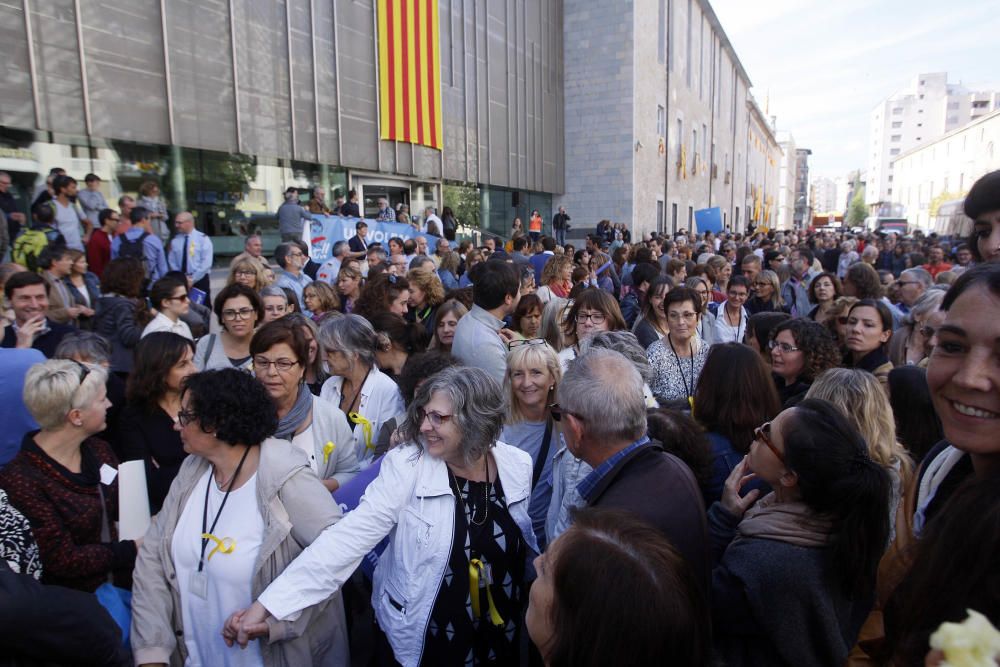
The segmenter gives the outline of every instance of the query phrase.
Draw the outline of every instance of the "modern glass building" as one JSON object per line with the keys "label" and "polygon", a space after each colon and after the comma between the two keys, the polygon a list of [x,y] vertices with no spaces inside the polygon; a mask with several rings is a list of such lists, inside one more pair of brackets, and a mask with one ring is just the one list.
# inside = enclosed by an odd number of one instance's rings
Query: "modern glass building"
{"label": "modern glass building", "polygon": [[443,150],[379,139],[378,54],[375,0],[23,0],[0,4],[0,50],[4,63],[0,101],[0,169],[13,175],[14,193],[26,205],[51,168],[59,165],[80,181],[89,172],[99,175],[108,201],[137,192],[144,181],[157,182],[170,211],[192,210],[199,228],[214,237],[218,255],[241,249],[244,235],[255,228],[276,237],[275,212],[287,187],[298,187],[304,201],[315,186],[325,187],[329,201],[355,187],[368,214],[375,211],[378,197],[409,204],[411,212],[443,207],[443,184],[464,182],[479,189],[484,227],[502,234],[516,215],[524,219],[535,207],[550,220],[553,194],[564,192],[563,0],[418,0],[438,5]]}

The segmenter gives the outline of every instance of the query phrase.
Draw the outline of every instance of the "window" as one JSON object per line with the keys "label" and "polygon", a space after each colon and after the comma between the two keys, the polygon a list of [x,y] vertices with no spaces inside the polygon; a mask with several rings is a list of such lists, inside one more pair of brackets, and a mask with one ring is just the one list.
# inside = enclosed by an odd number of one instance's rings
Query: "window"
{"label": "window", "polygon": [[702,127],[702,148],[701,153],[702,159],[708,159],[709,157],[707,148],[708,132],[707,125],[703,124]]}
{"label": "window", "polygon": [[918,137],[920,136],[916,137],[916,141],[921,141],[922,139],[922,137]]}
{"label": "window", "polygon": [[898,135],[893,135],[890,137],[890,141],[893,142],[897,142],[901,141],[901,135],[896,134]]}
{"label": "window", "polygon": [[683,125],[683,121],[679,117],[676,121],[676,125],[677,131],[676,135],[677,153],[677,159],[679,163],[681,157],[682,149],[682,145],[684,140]]}
{"label": "window", "polygon": [[958,123],[958,116],[949,116],[946,122],[950,125],[954,125]]}
{"label": "window", "polygon": [[949,102],[947,106],[948,110],[958,110],[960,107],[960,103],[956,101],[952,102]]}
{"label": "window", "polygon": [[666,137],[666,125],[665,108],[661,105],[657,105],[657,134],[661,137]]}
{"label": "window", "polygon": [[892,109],[892,114],[895,115],[902,115],[903,111],[903,107],[896,107]]}
{"label": "window", "polygon": [[671,233],[677,233],[678,211],[678,207],[677,203],[672,203],[671,214]]}
{"label": "window", "polygon": [[692,161],[697,153],[698,143],[698,136],[697,129],[692,129],[692,140],[691,155]]}
{"label": "window", "polygon": [[892,129],[899,129],[903,126],[901,121],[896,121],[891,123],[893,124],[891,125]]}
{"label": "window", "polygon": [[972,109],[984,109],[988,108],[988,101],[983,100],[981,101],[977,100],[972,102]]}
{"label": "window", "polygon": [[897,148],[894,148],[890,150],[890,155],[892,156],[899,155],[901,151]]}
{"label": "window", "polygon": [[661,200],[657,200],[657,215],[656,219],[657,223],[657,230],[660,234],[664,232],[664,217],[665,213],[664,202]]}
{"label": "window", "polygon": [[687,229],[690,234],[693,228],[693,212],[694,210],[692,206],[688,206],[688,216]]}

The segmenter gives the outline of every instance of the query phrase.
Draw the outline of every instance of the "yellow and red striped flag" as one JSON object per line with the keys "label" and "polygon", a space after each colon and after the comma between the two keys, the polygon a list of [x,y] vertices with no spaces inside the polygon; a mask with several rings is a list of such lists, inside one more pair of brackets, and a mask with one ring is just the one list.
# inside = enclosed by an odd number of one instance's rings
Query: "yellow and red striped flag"
{"label": "yellow and red striped flag", "polygon": [[441,97],[438,0],[377,0],[379,71],[380,133],[381,139],[401,141],[429,146],[440,150],[443,146]]}

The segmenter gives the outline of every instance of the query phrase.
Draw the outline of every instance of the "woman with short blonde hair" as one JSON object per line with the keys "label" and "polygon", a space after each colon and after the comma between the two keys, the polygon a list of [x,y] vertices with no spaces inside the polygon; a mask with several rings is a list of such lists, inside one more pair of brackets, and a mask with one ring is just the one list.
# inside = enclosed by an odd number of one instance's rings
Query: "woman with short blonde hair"
{"label": "woman with short blonde hair", "polygon": [[94,436],[106,429],[106,413],[111,404],[106,395],[107,372],[103,367],[70,360],[53,360],[33,365],[24,378],[23,403],[41,428],[24,434],[19,452],[0,472],[0,487],[6,491],[11,505],[27,517],[38,544],[44,582],[93,593],[113,575],[117,586],[127,585],[136,556],[136,545],[132,540],[119,541],[117,535],[118,491],[116,478],[103,482],[103,468],[117,469],[119,462],[108,443]]}
{"label": "woman with short blonde hair", "polygon": [[248,259],[243,259],[236,262],[231,266],[226,282],[226,286],[236,283],[242,284],[258,292],[270,284],[267,278],[262,264]]}

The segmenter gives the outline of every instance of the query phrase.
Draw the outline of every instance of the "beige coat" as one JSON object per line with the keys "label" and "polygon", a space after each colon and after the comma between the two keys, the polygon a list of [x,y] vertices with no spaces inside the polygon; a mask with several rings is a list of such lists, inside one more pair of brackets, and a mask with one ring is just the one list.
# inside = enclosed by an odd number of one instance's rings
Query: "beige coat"
{"label": "beige coat", "polygon": [[[309,467],[304,454],[285,441],[269,438],[262,444],[257,475],[257,500],[264,524],[264,532],[251,586],[254,599],[326,528],[342,518],[340,509]],[[136,664],[165,663],[180,667],[186,659],[179,591],[171,555],[172,536],[189,496],[210,464],[200,456],[189,456],[184,462],[142,544],[134,571],[131,642]],[[269,621],[270,636],[259,644],[265,667],[308,665],[342,666],[350,664],[343,601],[338,594],[307,609],[294,621]]]}

